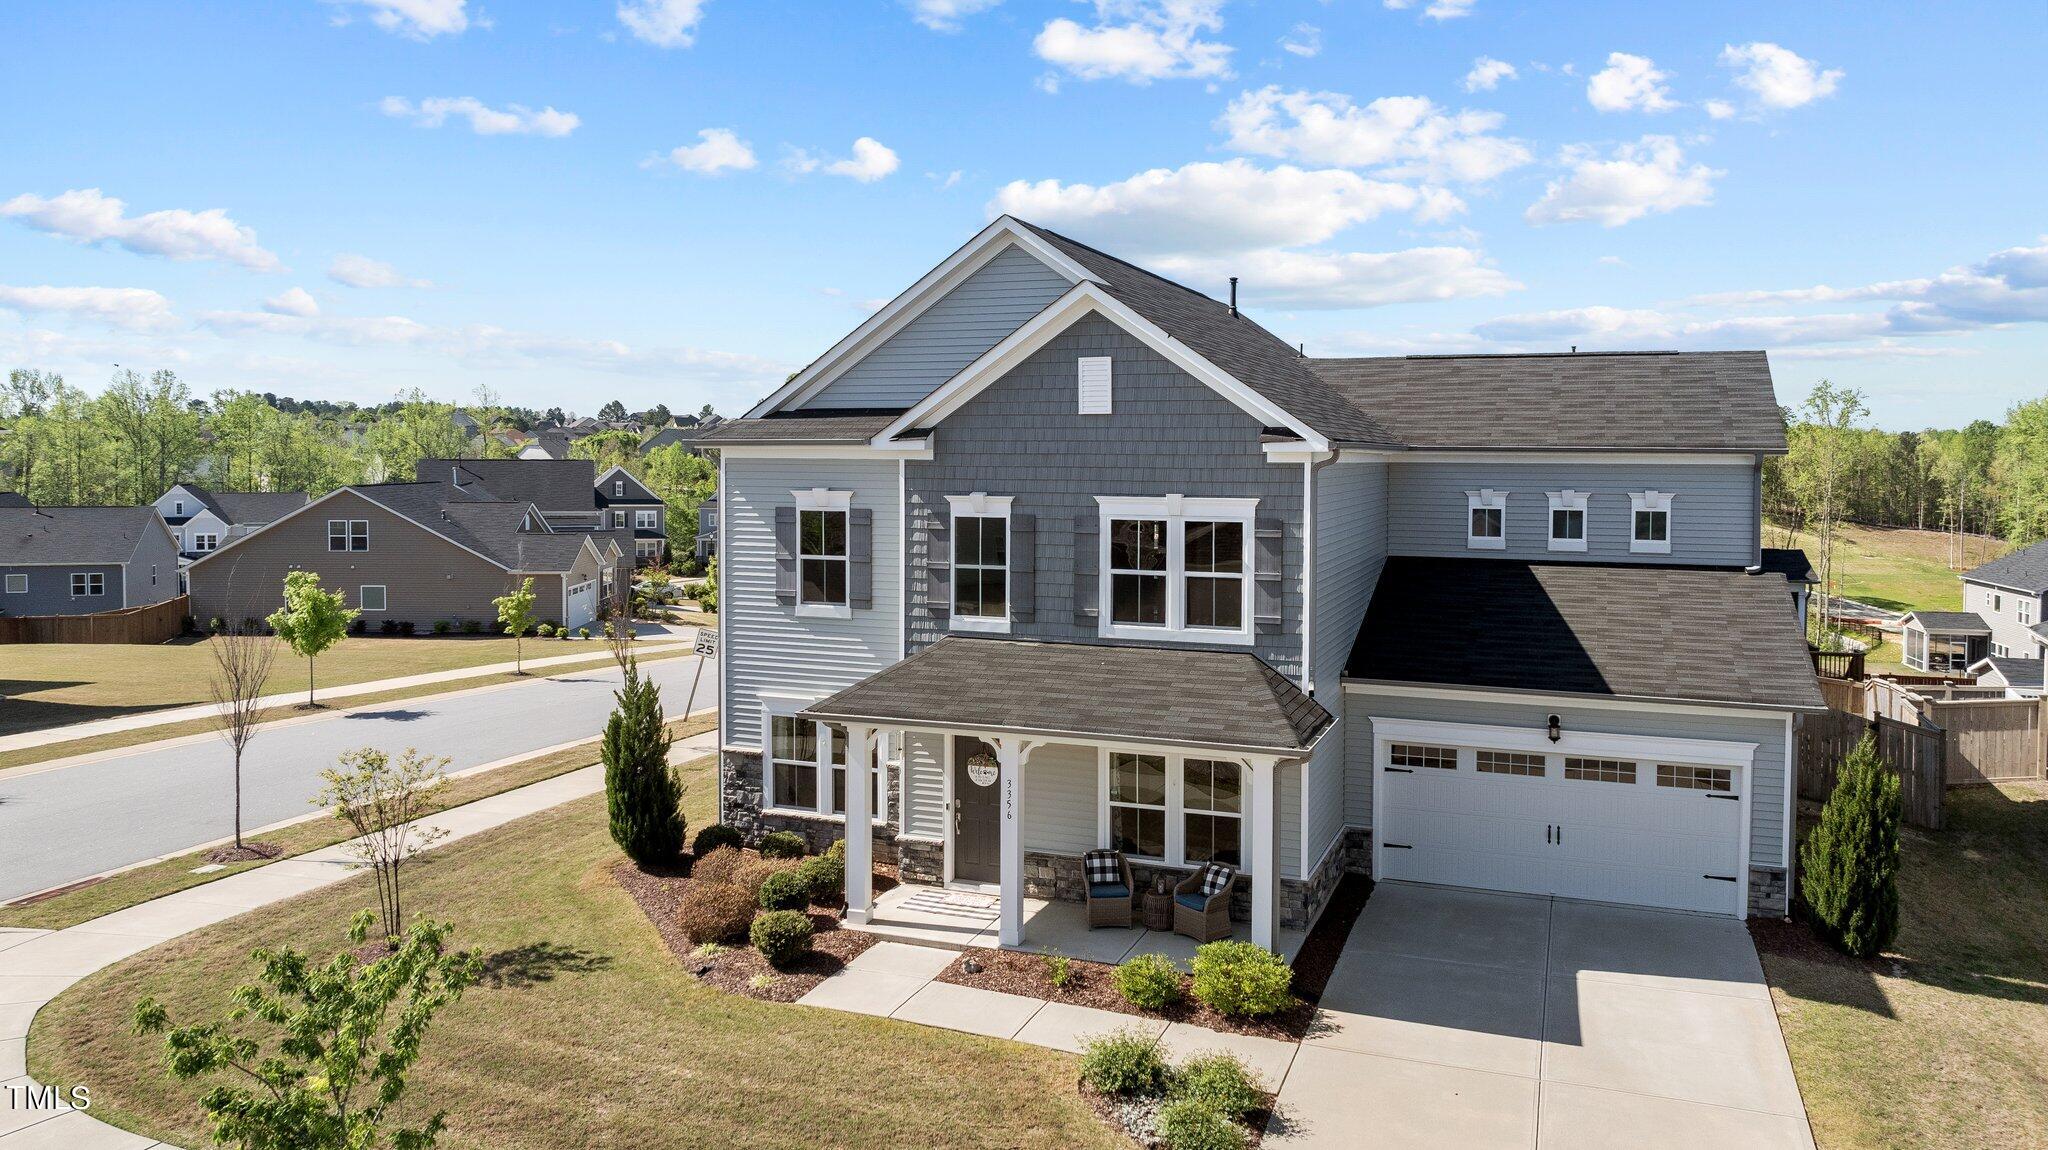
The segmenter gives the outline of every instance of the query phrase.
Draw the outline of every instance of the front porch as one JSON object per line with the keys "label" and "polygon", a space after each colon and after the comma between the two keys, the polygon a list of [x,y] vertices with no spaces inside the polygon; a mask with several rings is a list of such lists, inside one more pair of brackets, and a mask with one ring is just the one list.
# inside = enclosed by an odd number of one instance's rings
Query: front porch
{"label": "front porch", "polygon": [[[874,898],[867,922],[847,921],[846,928],[905,943],[952,950],[1001,948],[1113,964],[1137,954],[1161,953],[1184,967],[1192,958],[1197,944],[1193,939],[1168,931],[1151,931],[1142,926],[1089,928],[1084,903],[1026,897],[1022,901],[1021,942],[1009,946],[1001,941],[1000,895],[949,887],[903,883]],[[1291,963],[1306,938],[1305,931],[1283,928],[1276,931],[1274,950]],[[1250,924],[1237,924],[1232,937],[1243,942],[1251,940]]]}

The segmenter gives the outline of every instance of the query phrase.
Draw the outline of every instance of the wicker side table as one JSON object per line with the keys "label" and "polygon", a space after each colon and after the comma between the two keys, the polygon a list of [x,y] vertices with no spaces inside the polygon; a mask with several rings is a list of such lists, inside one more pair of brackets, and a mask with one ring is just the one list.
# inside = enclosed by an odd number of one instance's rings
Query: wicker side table
{"label": "wicker side table", "polygon": [[1151,931],[1169,932],[1173,929],[1174,917],[1174,897],[1170,889],[1165,892],[1149,891],[1145,893],[1143,904],[1143,925]]}

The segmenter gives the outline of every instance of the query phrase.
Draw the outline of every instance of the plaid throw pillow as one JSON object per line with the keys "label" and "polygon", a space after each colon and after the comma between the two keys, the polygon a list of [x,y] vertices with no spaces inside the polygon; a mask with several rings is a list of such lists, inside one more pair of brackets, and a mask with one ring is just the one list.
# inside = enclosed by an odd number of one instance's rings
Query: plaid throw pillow
{"label": "plaid throw pillow", "polygon": [[1200,889],[1205,896],[1212,896],[1228,888],[1235,879],[1235,870],[1227,866],[1211,863],[1204,866],[1201,873],[1201,882]]}
{"label": "plaid throw pillow", "polygon": [[1104,849],[1087,852],[1084,856],[1084,868],[1087,881],[1091,884],[1110,884],[1123,882],[1118,853]]}

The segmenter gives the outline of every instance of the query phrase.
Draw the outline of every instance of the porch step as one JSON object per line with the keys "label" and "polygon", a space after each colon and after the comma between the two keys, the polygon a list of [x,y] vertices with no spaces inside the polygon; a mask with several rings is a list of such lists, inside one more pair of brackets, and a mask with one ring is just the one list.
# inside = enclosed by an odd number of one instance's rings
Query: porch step
{"label": "porch step", "polygon": [[991,895],[945,888],[905,884],[876,898],[870,922],[864,924],[844,923],[845,928],[884,936],[894,941],[960,952],[970,946],[994,946],[1000,919],[1000,901]]}

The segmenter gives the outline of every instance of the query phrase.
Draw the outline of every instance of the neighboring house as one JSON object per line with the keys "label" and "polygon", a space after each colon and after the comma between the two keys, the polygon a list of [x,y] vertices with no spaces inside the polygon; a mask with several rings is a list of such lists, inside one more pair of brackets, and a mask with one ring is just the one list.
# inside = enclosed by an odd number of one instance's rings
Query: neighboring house
{"label": "neighboring house", "polygon": [[613,530],[631,530],[633,552],[637,566],[652,566],[663,562],[666,555],[666,505],[663,500],[621,467],[615,466],[596,481],[597,504],[608,518],[605,526]]}
{"label": "neighboring house", "polygon": [[159,603],[179,595],[177,543],[151,507],[39,507],[0,505],[0,614],[15,616],[81,615]]}
{"label": "neighboring house", "polygon": [[232,538],[253,531],[310,502],[306,492],[214,492],[196,483],[175,484],[152,505],[176,538],[181,556],[188,561],[215,549]]}
{"label": "neighboring house", "polygon": [[640,444],[639,451],[643,456],[659,448],[677,444],[683,445],[693,454],[701,455],[706,454],[706,450],[694,442],[701,433],[701,429],[693,426],[678,426],[673,425],[663,428],[646,437]]}
{"label": "neighboring house", "polygon": [[1972,665],[1991,656],[1991,626],[1977,612],[1917,611],[1908,613],[1901,622],[1902,664],[1911,670],[1932,673],[1964,673]]}
{"label": "neighboring house", "polygon": [[2048,541],[2043,541],[1972,569],[1961,574],[1965,610],[1979,615],[1990,630],[1989,655],[1996,658],[2031,658],[2036,640],[2034,628],[2048,620],[2043,610],[2044,597],[2048,597]]}
{"label": "neighboring house", "polygon": [[2043,659],[2048,657],[2048,616],[2044,616],[2044,599],[2048,599],[2048,541],[2017,551],[1962,573],[1963,612],[1913,612],[1902,623],[1903,662],[1909,669],[1931,673],[1968,673],[1977,676],[1978,685],[2004,687],[2011,697],[2039,697],[2043,690]]}
{"label": "neighboring house", "polygon": [[341,590],[372,632],[386,619],[409,621],[422,630],[441,620],[495,622],[494,600],[530,576],[535,580],[539,618],[574,628],[588,626],[625,603],[634,532],[608,528],[589,461],[431,460],[419,461],[416,482],[355,485],[339,489],[268,526],[196,559],[188,570],[195,618],[234,620],[264,617],[281,602],[284,574],[297,569],[318,571],[326,587]]}
{"label": "neighboring house", "polygon": [[701,437],[720,453],[721,818],[751,837],[789,827],[822,846],[849,826],[848,907],[856,922],[872,914],[866,859],[879,852],[910,882],[983,884],[1000,892],[1002,941],[1021,941],[1023,897],[1077,897],[1085,850],[1121,848],[1144,880],[1216,860],[1240,867],[1236,910],[1260,945],[1314,922],[1342,873],[1708,912],[1783,915],[1792,856],[1796,716],[1824,709],[1784,569],[1770,570],[1759,545],[1761,464],[1786,444],[1763,352],[1308,359],[1229,306],[1049,231],[1002,217],[752,410]]}
{"label": "neighboring house", "polygon": [[518,450],[518,458],[524,460],[567,460],[569,456],[569,438],[559,430],[537,430],[532,441],[525,444]]}
{"label": "neighboring house", "polygon": [[698,561],[707,561],[717,553],[717,530],[720,519],[719,498],[715,492],[699,506],[694,552]]}

